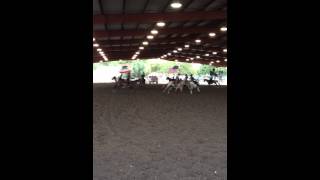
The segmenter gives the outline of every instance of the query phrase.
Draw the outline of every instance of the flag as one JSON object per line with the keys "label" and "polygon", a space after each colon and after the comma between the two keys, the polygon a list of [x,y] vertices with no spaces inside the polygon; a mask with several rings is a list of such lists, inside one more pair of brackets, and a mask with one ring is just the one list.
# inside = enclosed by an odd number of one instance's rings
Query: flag
{"label": "flag", "polygon": [[179,69],[179,66],[175,66],[171,68],[169,68],[169,73],[177,73]]}
{"label": "flag", "polygon": [[126,65],[122,66],[122,67],[120,71],[120,73],[129,73],[130,71],[129,67]]}

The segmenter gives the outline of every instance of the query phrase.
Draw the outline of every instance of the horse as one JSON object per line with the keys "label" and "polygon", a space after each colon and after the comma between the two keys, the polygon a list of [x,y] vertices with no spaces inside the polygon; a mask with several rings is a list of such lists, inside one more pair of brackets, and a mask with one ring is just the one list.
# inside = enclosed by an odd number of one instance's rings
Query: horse
{"label": "horse", "polygon": [[169,94],[172,89],[175,88],[175,79],[167,77],[168,78],[166,78],[169,82],[165,87],[163,91],[163,93],[167,91],[168,93]]}
{"label": "horse", "polygon": [[187,86],[189,89],[191,96],[193,93],[193,89],[196,89],[200,94],[200,89],[199,85],[192,81],[187,81]]}
{"label": "horse", "polygon": [[118,78],[115,76],[111,79],[115,81],[114,89],[115,88],[117,88],[124,85],[125,84],[125,80],[124,80],[119,77]]}
{"label": "horse", "polygon": [[209,79],[208,81],[208,79],[204,79],[204,81],[208,83],[208,85],[214,84],[218,86],[219,85],[220,85],[218,81],[218,80]]}
{"label": "horse", "polygon": [[130,79],[129,85],[130,83],[131,87],[137,86],[141,87],[145,84],[145,80],[143,79],[138,79],[134,80],[131,81]]}
{"label": "horse", "polygon": [[197,89],[198,92],[200,92],[200,89],[198,85],[192,81],[189,81],[185,79],[181,81],[177,84],[175,91],[176,93],[179,88],[181,93],[183,91],[183,87],[186,86],[188,88],[191,95],[193,94],[193,89]]}

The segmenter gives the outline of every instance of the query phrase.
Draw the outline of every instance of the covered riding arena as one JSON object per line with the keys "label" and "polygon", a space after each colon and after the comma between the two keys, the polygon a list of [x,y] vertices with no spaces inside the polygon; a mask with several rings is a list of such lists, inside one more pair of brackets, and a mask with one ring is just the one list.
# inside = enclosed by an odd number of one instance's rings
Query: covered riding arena
{"label": "covered riding arena", "polygon": [[[227,179],[227,86],[200,86],[201,92],[191,95],[186,91],[167,94],[162,92],[162,85],[147,85],[143,87],[115,89],[111,83],[94,83],[93,91],[93,180],[218,180]],[[164,59],[170,61],[207,64],[213,67],[227,66],[227,0],[182,0],[178,1],[170,0],[93,0],[93,63],[109,61],[148,59]]]}

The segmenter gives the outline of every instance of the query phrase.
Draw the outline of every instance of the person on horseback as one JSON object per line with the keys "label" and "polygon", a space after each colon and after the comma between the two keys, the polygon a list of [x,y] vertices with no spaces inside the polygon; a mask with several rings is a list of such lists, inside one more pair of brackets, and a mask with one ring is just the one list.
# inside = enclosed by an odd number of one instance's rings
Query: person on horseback
{"label": "person on horseback", "polygon": [[145,76],[144,72],[142,72],[141,77],[141,84],[143,84],[144,86],[145,82]]}
{"label": "person on horseback", "polygon": [[131,74],[132,73],[128,72],[127,77],[127,86],[130,87],[131,86],[130,82],[131,76]]}
{"label": "person on horseback", "polygon": [[210,76],[210,80],[212,80],[215,72],[215,69],[214,68],[209,72]]}
{"label": "person on horseback", "polygon": [[178,73],[175,79],[175,84],[178,84],[180,81],[180,77],[179,79],[180,73]]}
{"label": "person on horseback", "polygon": [[198,87],[199,85],[198,80],[197,82],[193,76],[193,74],[190,74],[190,80],[196,84]]}

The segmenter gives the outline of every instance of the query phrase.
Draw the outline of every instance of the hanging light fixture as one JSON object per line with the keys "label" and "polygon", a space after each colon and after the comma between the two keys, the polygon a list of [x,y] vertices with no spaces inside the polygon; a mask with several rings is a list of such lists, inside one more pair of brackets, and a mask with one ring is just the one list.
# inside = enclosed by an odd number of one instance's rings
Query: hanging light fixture
{"label": "hanging light fixture", "polygon": [[182,7],[182,4],[179,2],[181,1],[175,0],[169,5],[173,8],[176,9],[178,9]]}
{"label": "hanging light fixture", "polygon": [[224,32],[227,31],[227,27],[223,26],[225,27],[221,27],[220,30]]}
{"label": "hanging light fixture", "polygon": [[159,27],[163,27],[167,24],[164,22],[160,21],[159,23],[158,21],[156,25]]}
{"label": "hanging light fixture", "polygon": [[215,37],[216,35],[216,34],[212,32],[210,33],[209,34],[210,37]]}
{"label": "hanging light fixture", "polygon": [[158,34],[158,31],[154,29],[155,30],[151,30],[151,34],[155,34],[153,35]]}
{"label": "hanging light fixture", "polygon": [[195,42],[197,43],[201,43],[201,40],[200,39],[196,39]]}
{"label": "hanging light fixture", "polygon": [[153,39],[155,37],[153,35],[149,35],[148,34],[147,39]]}

